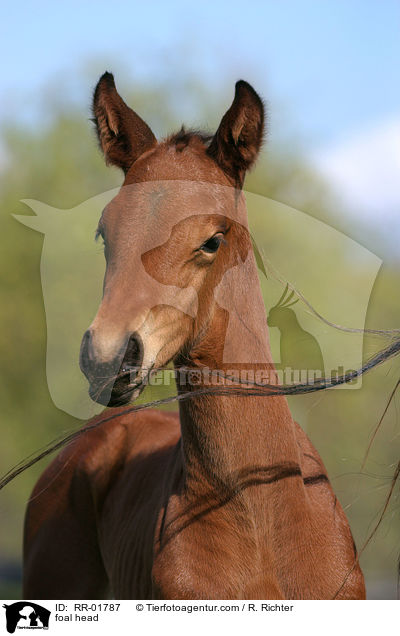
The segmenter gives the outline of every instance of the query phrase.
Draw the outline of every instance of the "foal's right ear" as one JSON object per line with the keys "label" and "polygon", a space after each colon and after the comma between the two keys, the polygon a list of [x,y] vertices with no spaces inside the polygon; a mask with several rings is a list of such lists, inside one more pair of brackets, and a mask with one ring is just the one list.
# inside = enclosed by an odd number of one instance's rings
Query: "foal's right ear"
{"label": "foal's right ear", "polygon": [[115,165],[123,169],[126,174],[131,165],[146,151],[153,147],[157,142],[155,137],[148,125],[129,107],[125,103],[117,92],[113,75],[107,72],[100,78],[95,90],[93,101],[93,114],[99,141],[107,163]]}

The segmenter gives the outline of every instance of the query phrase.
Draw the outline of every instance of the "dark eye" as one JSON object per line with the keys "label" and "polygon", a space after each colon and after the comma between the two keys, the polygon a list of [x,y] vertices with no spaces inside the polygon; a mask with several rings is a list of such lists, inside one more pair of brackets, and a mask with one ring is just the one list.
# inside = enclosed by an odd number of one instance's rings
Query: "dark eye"
{"label": "dark eye", "polygon": [[205,252],[208,253],[215,253],[218,249],[223,239],[223,235],[221,234],[217,234],[209,239],[204,243],[203,244],[200,249]]}
{"label": "dark eye", "polygon": [[100,238],[103,245],[105,244],[103,232],[98,228],[96,231],[95,236],[95,242],[99,242],[98,241]]}

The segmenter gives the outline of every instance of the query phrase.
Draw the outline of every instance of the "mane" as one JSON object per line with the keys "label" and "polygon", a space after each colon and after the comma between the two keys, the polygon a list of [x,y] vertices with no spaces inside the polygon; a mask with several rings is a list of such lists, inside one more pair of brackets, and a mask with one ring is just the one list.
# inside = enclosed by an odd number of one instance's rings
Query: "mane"
{"label": "mane", "polygon": [[167,145],[174,146],[178,152],[182,151],[187,147],[194,143],[199,143],[204,146],[208,147],[213,137],[213,135],[207,132],[199,130],[193,129],[186,129],[183,124],[181,128],[178,132],[171,134],[166,140]]}

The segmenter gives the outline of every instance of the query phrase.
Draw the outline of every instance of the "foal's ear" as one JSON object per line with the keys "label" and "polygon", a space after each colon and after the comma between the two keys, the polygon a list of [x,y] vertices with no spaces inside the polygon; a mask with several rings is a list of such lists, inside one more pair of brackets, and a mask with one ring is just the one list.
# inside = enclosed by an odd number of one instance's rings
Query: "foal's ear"
{"label": "foal's ear", "polygon": [[246,170],[250,168],[256,159],[262,144],[264,128],[264,108],[262,100],[248,82],[241,80],[236,83],[233,103],[222,119],[218,129],[209,146],[208,152],[226,173],[241,187],[243,183]]}
{"label": "foal's ear", "polygon": [[125,103],[117,92],[112,74],[107,72],[102,75],[95,89],[93,101],[93,114],[99,140],[102,149],[107,163],[115,165],[123,169],[125,173],[139,156],[156,144],[156,138],[147,124],[131,109]]}

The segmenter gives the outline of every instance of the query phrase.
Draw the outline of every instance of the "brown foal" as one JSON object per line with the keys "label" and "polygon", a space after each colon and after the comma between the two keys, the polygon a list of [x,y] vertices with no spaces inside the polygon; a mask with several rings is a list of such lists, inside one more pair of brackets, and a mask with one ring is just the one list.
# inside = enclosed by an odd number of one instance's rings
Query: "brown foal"
{"label": "brown foal", "polygon": [[[126,177],[120,192],[103,211],[98,230],[105,243],[106,270],[102,303],[91,326],[82,339],[80,365],[89,381],[91,398],[114,409],[116,417],[105,421],[110,411],[98,417],[99,424],[68,445],[42,474],[28,505],[25,533],[24,596],[39,599],[59,598],[224,599],[364,599],[364,582],[348,522],[332,490],[323,463],[302,429],[294,422],[285,397],[235,394],[241,371],[274,375],[265,315],[241,189],[246,171],[254,163],[262,143],[264,111],[260,98],[247,82],[237,82],[234,100],[213,138],[183,130],[159,143],[148,126],[120,99],[111,74],[104,74],[95,90],[93,110],[100,143],[107,162],[122,167]],[[153,410],[127,413],[123,405],[138,397],[152,371],[163,367],[173,360],[180,394],[179,415]],[[210,386],[221,388],[220,392],[197,391]]]}

